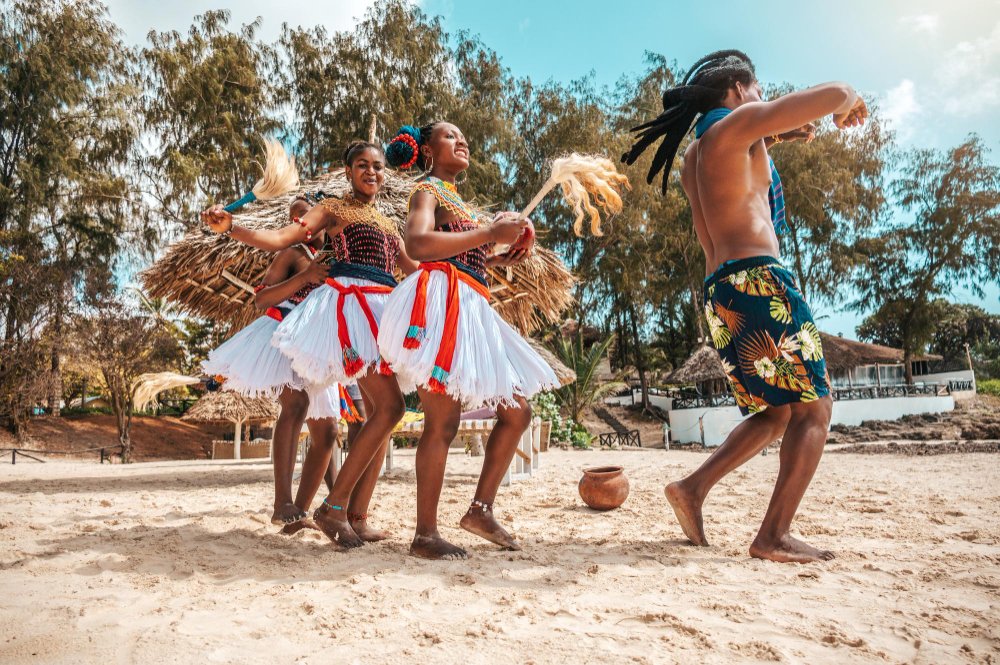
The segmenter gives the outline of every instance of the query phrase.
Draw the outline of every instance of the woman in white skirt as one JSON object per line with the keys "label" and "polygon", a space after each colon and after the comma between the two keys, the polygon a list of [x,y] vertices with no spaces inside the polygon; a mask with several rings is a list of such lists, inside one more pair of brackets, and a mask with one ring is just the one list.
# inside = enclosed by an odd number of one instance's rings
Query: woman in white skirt
{"label": "woman in white skirt", "polygon": [[384,180],[385,159],[381,146],[361,141],[350,144],[344,154],[345,171],[352,191],[342,199],[326,197],[300,219],[281,229],[255,231],[232,225],[232,217],[217,205],[203,213],[208,226],[262,249],[277,250],[309,239],[325,230],[337,260],[330,264],[324,284],[315,289],[277,328],[272,342],[291,362],[292,369],[310,383],[357,382],[362,392],[366,416],[329,494],[314,515],[315,522],[331,539],[345,547],[358,547],[364,542],[384,539],[388,535],[367,525],[368,505],[395,425],[400,421],[405,410],[402,391],[388,364],[381,358],[377,344],[378,327],[388,295],[397,284],[393,275],[397,266],[406,274],[417,268],[405,255],[396,224],[380,212],[374,202]]}
{"label": "woman in white skirt", "polygon": [[[325,276],[325,266],[313,262],[325,238],[319,234],[308,244],[295,245],[278,253],[255,291],[255,305],[267,312],[210,353],[201,368],[210,375],[224,377],[223,389],[235,391],[248,396],[277,398],[281,408],[273,432],[273,447],[275,494],[272,523],[283,525],[285,533],[293,533],[302,527],[312,501],[330,465],[332,450],[336,437],[336,420],[340,418],[340,398],[337,384],[322,387],[308,384],[292,370],[290,361],[272,346],[271,339],[280,322]],[[313,443],[303,464],[302,476],[294,502],[291,488],[299,435],[304,421],[308,427]],[[294,218],[307,212],[310,206],[304,199],[296,199],[290,207],[290,216]]]}
{"label": "woman in white skirt", "polygon": [[[531,411],[526,399],[536,392],[559,385],[554,372],[511,326],[492,309],[486,275],[487,266],[513,264],[526,258],[534,241],[529,222],[512,213],[499,213],[491,223],[481,223],[456,191],[455,178],[469,166],[469,147],[460,130],[450,123],[436,122],[421,128],[404,127],[386,150],[390,166],[421,168],[426,175],[415,185],[410,200],[404,243],[410,256],[421,261],[418,269],[395,289],[386,304],[378,339],[380,351],[404,384],[416,384],[426,417],[416,456],[417,498],[417,526],[410,554],[435,559],[466,558],[466,551],[442,539],[437,526],[437,511],[449,446],[456,435],[462,410],[487,405],[496,410],[497,423],[488,439],[483,468],[473,502],[459,524],[465,529],[507,549],[520,549],[518,543],[495,519],[492,506],[502,478],[509,467],[519,440],[531,421]],[[491,255],[495,242],[512,246],[503,255]]]}

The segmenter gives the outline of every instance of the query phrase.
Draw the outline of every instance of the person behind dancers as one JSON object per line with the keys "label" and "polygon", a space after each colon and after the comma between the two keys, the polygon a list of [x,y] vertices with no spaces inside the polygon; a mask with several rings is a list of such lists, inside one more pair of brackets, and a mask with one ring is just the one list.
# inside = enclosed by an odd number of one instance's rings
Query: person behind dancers
{"label": "person behind dancers", "polygon": [[405,273],[413,272],[417,265],[406,257],[396,224],[379,211],[374,201],[384,182],[385,159],[381,146],[358,140],[347,147],[344,156],[345,173],[352,189],[343,199],[327,197],[295,223],[278,230],[256,231],[232,225],[232,217],[216,205],[203,213],[206,223],[219,232],[229,231],[236,238],[262,249],[276,250],[310,238],[325,229],[336,258],[330,265],[325,283],[310,294],[279,326],[272,342],[291,360],[292,368],[308,381],[319,384],[357,382],[362,392],[366,417],[328,495],[312,517],[330,539],[348,548],[387,538],[387,534],[368,525],[368,508],[389,443],[390,433],[404,414],[403,393],[388,364],[380,356],[376,341],[385,301],[397,282],[393,276],[397,266]]}
{"label": "person behind dancers", "polygon": [[[281,319],[325,278],[325,266],[314,261],[326,237],[320,232],[306,244],[295,245],[277,253],[255,292],[255,305],[266,313],[209,354],[202,368],[210,375],[221,375],[227,378],[222,388],[253,397],[261,396],[276,397],[281,407],[273,432],[273,449],[275,492],[272,523],[284,526],[285,533],[292,533],[306,525],[301,521],[308,517],[308,510],[329,466],[335,438],[335,419],[340,417],[339,396],[336,386],[326,389],[310,386],[292,370],[290,362],[270,342]],[[292,499],[292,480],[299,437],[305,421],[313,442],[305,459],[296,498]],[[306,199],[294,199],[289,210],[290,219],[298,219],[311,208]]]}
{"label": "person behind dancers", "polygon": [[[403,127],[387,148],[388,164],[401,168],[417,167],[425,172],[411,191],[404,241],[408,255],[421,261],[419,268],[395,289],[386,303],[379,335],[379,349],[404,384],[415,384],[426,416],[416,455],[417,501],[417,528],[410,550],[413,555],[435,559],[466,558],[467,551],[446,541],[438,531],[437,514],[448,450],[458,428],[464,402],[471,409],[485,404],[496,410],[497,422],[487,442],[483,468],[472,504],[460,522],[461,527],[506,549],[521,549],[518,543],[494,518],[493,505],[500,482],[509,467],[520,437],[529,425],[532,413],[526,399],[536,392],[559,386],[554,372],[526,342],[489,304],[490,296],[486,278],[487,266],[514,264],[529,256],[534,234],[526,231],[531,223],[514,213],[500,213],[490,222],[481,221],[457,191],[456,178],[469,167],[469,145],[458,127],[446,122],[434,122],[420,128]],[[507,253],[492,255],[495,243],[511,245]]]}
{"label": "person behind dancers", "polygon": [[780,262],[776,229],[784,219],[780,182],[767,153],[768,145],[790,138],[810,138],[813,121],[829,114],[839,130],[863,124],[869,112],[854,88],[842,83],[827,83],[766,102],[761,100],[761,91],[752,62],[745,54],[735,50],[714,52],[696,62],[681,84],[663,93],[664,114],[635,129],[643,133],[623,160],[630,164],[655,140],[664,136],[648,176],[649,182],[662,168],[664,190],[678,146],[695,123],[695,138],[686,149],[680,182],[691,204],[695,230],[706,256],[705,313],[731,389],[745,419],[697,470],[664,490],[685,535],[696,545],[707,545],[701,510],[712,486],[781,436],[780,468],[768,509],[748,553],[754,557],[782,562],[808,562],[831,559],[834,555],[791,537],[790,525],[821,458],[833,407],[821,340],[810,310],[791,271]]}

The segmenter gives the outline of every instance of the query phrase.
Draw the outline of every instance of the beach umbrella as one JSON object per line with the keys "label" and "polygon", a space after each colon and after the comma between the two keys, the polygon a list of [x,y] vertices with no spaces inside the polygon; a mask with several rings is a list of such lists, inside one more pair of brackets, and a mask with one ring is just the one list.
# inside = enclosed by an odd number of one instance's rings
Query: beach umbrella
{"label": "beach umbrella", "polygon": [[220,390],[215,392],[211,392],[202,397],[182,416],[181,420],[192,422],[228,422],[234,424],[234,458],[239,460],[242,440],[242,429],[244,424],[252,422],[272,422],[278,417],[278,408],[275,401],[264,397],[250,398],[233,391]]}

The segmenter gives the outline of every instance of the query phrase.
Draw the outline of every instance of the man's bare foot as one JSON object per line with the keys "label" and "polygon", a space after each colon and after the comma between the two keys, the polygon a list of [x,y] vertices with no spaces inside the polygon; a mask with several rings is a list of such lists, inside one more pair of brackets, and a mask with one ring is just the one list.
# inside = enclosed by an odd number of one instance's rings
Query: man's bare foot
{"label": "man's bare foot", "polygon": [[522,549],[519,543],[495,520],[492,510],[472,506],[459,522],[462,528],[493,543],[498,545],[505,550],[518,551]]}
{"label": "man's bare foot", "polygon": [[787,534],[773,542],[768,541],[758,535],[749,550],[751,557],[785,563],[791,562],[798,563],[807,563],[832,560],[835,556],[831,551],[817,549]]}
{"label": "man's bare foot", "polygon": [[299,521],[304,518],[308,517],[308,513],[300,509],[293,503],[286,503],[285,505],[275,506],[271,519],[271,523],[277,525],[288,525]]}
{"label": "man's bare foot", "polygon": [[389,538],[389,533],[372,527],[367,522],[367,516],[363,516],[359,517],[352,515],[349,518],[349,522],[352,528],[361,539],[366,542],[377,542],[385,540]]}
{"label": "man's bare foot", "polygon": [[702,500],[685,488],[682,481],[672,483],[666,486],[664,492],[685,535],[695,546],[708,546],[703,526],[702,507]]}
{"label": "man's bare foot", "polygon": [[410,554],[417,557],[436,560],[463,560],[469,558],[465,550],[448,542],[438,535],[430,536],[415,535],[410,548]]}
{"label": "man's bare foot", "polygon": [[330,509],[326,505],[322,505],[313,513],[313,519],[321,531],[332,541],[346,548],[354,548],[362,546],[363,542],[351,527],[343,511]]}

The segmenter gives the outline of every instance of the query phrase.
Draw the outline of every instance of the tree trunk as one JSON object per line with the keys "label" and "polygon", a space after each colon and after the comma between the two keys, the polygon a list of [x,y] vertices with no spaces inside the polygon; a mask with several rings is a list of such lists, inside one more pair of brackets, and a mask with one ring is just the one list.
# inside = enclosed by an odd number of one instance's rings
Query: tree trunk
{"label": "tree trunk", "polygon": [[63,337],[63,289],[59,288],[58,292],[53,323],[53,336],[51,349],[48,405],[50,414],[56,417],[60,416],[60,403],[62,396],[62,383],[60,359]]}
{"label": "tree trunk", "polygon": [[699,343],[705,343],[705,334],[703,316],[703,307],[700,302],[699,295],[697,289],[693,284],[689,284],[689,289],[693,311],[698,333]]}
{"label": "tree trunk", "polygon": [[904,347],[904,355],[903,359],[904,365],[905,381],[906,385],[913,385],[912,362],[913,353],[908,347]]}
{"label": "tree trunk", "polygon": [[641,341],[639,337],[636,319],[637,317],[633,303],[629,302],[629,317],[631,321],[631,331],[635,362],[639,376],[643,410],[649,410],[650,407],[647,378],[645,369],[644,354],[642,350]]}
{"label": "tree trunk", "polygon": [[810,281],[809,276],[803,269],[802,253],[796,231],[796,225],[789,220],[789,224],[791,240],[793,260],[795,267],[795,274],[798,279],[799,285],[799,290],[804,300],[808,301],[808,294],[810,287]]}

